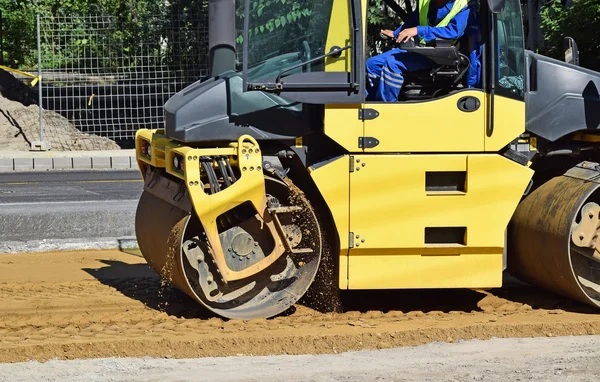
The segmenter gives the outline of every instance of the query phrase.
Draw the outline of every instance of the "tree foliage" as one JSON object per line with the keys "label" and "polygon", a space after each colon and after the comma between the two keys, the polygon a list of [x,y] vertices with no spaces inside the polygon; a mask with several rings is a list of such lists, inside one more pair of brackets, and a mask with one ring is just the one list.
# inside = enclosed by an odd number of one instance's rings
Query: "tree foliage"
{"label": "tree foliage", "polygon": [[[248,39],[249,37],[248,61],[251,66],[268,58],[288,53],[295,53],[309,50],[312,57],[324,54],[326,37],[333,0],[313,0],[309,1],[289,0],[251,0],[249,6],[249,20]],[[240,58],[243,39],[245,5],[243,0],[239,0],[237,4],[236,15],[237,44],[238,54]]]}
{"label": "tree foliage", "polygon": [[552,0],[541,10],[542,21],[541,25],[544,35],[544,54],[559,59],[564,59],[563,42],[565,36],[574,37],[579,49],[581,66],[598,71],[600,71],[600,0],[573,0],[571,7],[565,7],[560,0]]}
{"label": "tree foliage", "polygon": [[[98,64],[110,68],[140,65],[138,57],[152,58],[158,61],[153,63],[146,61],[144,65],[174,65],[182,63],[189,67],[195,65],[207,55],[207,26],[199,16],[206,13],[208,0],[137,0],[0,0],[0,10],[2,14],[2,55],[3,63],[10,66],[24,68],[35,68],[37,63],[35,15],[39,13],[46,20],[52,20],[57,27],[57,38],[42,34],[45,63],[53,68],[76,66],[79,60],[89,60],[93,57],[102,57]],[[565,0],[550,0],[541,11],[544,45],[542,53],[559,59],[563,58],[563,37],[568,36],[574,37],[580,50],[581,66],[600,71],[600,0],[572,0],[572,7],[565,7]],[[249,32],[250,36],[277,34],[289,36],[299,33],[311,36],[305,32],[324,11],[320,1],[284,0],[252,0],[253,24]],[[395,29],[403,22],[402,18],[416,7],[416,0],[367,0],[367,45],[370,49],[370,54],[377,54],[383,49],[379,35],[380,29]],[[104,35],[100,41],[88,38],[91,26],[85,21],[88,16],[108,16],[115,23],[105,28],[113,31]],[[238,48],[241,53],[244,1],[238,0],[236,27]],[[71,22],[61,24],[61,18],[68,18]],[[260,49],[250,54],[261,55]],[[106,46],[114,48],[107,51]],[[189,43],[171,43],[182,41]]]}
{"label": "tree foliage", "polygon": [[[160,41],[162,25],[156,22],[163,11],[159,1],[149,1],[133,2],[121,0],[68,0],[55,3],[44,1],[46,7],[38,10],[42,18],[41,30],[42,34],[42,53],[44,69],[54,69],[64,67],[84,67],[104,70],[139,65],[135,57],[154,57],[157,50]],[[139,42],[153,42],[151,45]]]}
{"label": "tree foliage", "polygon": [[[140,0],[136,1],[126,0],[0,0],[0,8],[2,12],[3,50],[3,61],[6,65],[28,69],[37,67],[36,14],[42,16],[42,50],[44,69],[55,69],[65,67],[89,67],[94,59],[93,67],[110,69],[168,64],[181,66],[197,64],[202,55],[206,55],[206,49],[200,51],[207,38],[205,20],[207,0]],[[185,44],[180,43],[185,38]]]}
{"label": "tree foliage", "polygon": [[[312,16],[312,9],[303,5],[301,1],[285,0],[256,0],[251,2],[251,7],[250,12],[253,21],[253,25],[249,30],[249,37],[255,36],[266,33],[274,32],[275,29],[284,28],[288,25],[301,21],[302,18],[306,18]],[[244,13],[244,2],[238,2],[236,13],[238,18],[243,19]],[[243,42],[243,35],[239,33],[236,40],[239,44]]]}
{"label": "tree foliage", "polygon": [[[273,34],[293,36],[307,36],[314,40],[309,42],[312,48],[320,44],[319,38],[308,33],[305,29],[318,25],[323,25],[323,19],[328,17],[331,5],[330,1],[267,0],[266,0],[252,0],[250,4],[251,25],[249,27],[249,38],[267,34]],[[416,0],[368,0],[367,15],[368,21],[367,42],[372,54],[376,54],[381,40],[379,35],[380,29],[396,29],[403,21],[402,19],[416,7]],[[236,24],[237,36],[236,40],[238,51],[241,51],[243,40],[244,1],[238,1],[238,6],[236,10],[237,20]],[[253,39],[249,53],[251,63],[258,60],[251,56],[261,56],[265,52],[269,50],[269,46],[260,46],[260,41],[266,41],[278,40],[275,36],[273,39],[263,38],[257,38]],[[325,53],[321,50],[313,52],[313,55]],[[280,49],[281,53],[286,49]]]}
{"label": "tree foliage", "polygon": [[379,36],[381,30],[386,29],[396,30],[405,20],[401,19],[412,12],[411,11],[416,8],[416,0],[383,0],[369,0],[367,10],[367,46],[369,47],[371,56],[381,52],[381,39]]}
{"label": "tree foliage", "polygon": [[2,12],[2,22],[3,62],[8,65],[13,66],[21,66],[31,64],[32,60],[35,56],[35,50],[36,32],[34,19],[35,17],[35,10],[30,1],[16,0],[0,0],[0,12]]}

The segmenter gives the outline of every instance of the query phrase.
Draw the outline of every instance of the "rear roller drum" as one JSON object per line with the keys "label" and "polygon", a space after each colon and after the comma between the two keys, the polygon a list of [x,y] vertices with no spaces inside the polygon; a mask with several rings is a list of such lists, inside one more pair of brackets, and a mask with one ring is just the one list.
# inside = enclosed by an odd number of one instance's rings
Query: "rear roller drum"
{"label": "rear roller drum", "polygon": [[552,179],[538,188],[525,198],[518,207],[509,226],[508,271],[522,280],[532,284],[595,307],[600,307],[600,243],[598,239],[600,232],[600,185],[567,176],[560,176]]}
{"label": "rear roller drum", "polygon": [[[320,228],[312,208],[301,192],[295,190],[294,186],[270,177],[265,177],[268,207],[280,211],[277,215],[292,251],[287,251],[272,265],[245,279],[223,283],[212,257],[212,251],[197,217],[193,214],[186,214],[147,192],[143,195],[136,222],[136,229],[141,251],[151,266],[165,278],[214,313],[225,318],[246,319],[272,317],[286,310],[298,301],[307,291],[314,279],[320,263],[322,242]],[[218,220],[219,238],[224,251],[226,264],[231,270],[240,271],[257,263],[272,251],[274,242],[267,229],[249,205],[242,205],[222,215]],[[153,220],[163,224],[151,224]]]}

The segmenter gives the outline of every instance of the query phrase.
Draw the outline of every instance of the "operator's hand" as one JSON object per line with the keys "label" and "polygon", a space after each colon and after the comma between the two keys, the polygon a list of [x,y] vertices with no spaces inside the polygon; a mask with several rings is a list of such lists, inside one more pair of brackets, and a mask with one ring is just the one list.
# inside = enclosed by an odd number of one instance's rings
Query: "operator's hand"
{"label": "operator's hand", "polygon": [[396,41],[398,43],[402,43],[407,41],[411,38],[417,36],[417,29],[416,27],[412,27],[401,31]]}
{"label": "operator's hand", "polygon": [[390,38],[391,38],[395,37],[393,35],[394,32],[391,30],[382,30],[381,29],[380,34]]}

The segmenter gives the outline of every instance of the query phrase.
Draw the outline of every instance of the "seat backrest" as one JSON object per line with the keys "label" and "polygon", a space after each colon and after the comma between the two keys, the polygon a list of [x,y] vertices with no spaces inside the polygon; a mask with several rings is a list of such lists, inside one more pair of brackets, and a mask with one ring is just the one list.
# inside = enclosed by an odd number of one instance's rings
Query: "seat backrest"
{"label": "seat backrest", "polygon": [[507,35],[506,32],[505,26],[502,20],[497,20],[498,44],[501,47],[506,46]]}

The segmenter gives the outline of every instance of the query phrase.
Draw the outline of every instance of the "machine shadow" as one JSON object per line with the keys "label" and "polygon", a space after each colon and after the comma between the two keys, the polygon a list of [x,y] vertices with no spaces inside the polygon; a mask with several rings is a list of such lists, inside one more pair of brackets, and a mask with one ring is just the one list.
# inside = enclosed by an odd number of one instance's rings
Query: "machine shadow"
{"label": "machine shadow", "polygon": [[395,311],[408,312],[422,312],[424,313],[436,311],[447,312],[455,311],[466,312],[482,311],[478,304],[486,295],[477,291],[465,289],[447,290],[449,289],[433,289],[429,290],[406,290],[346,291],[342,294],[343,312],[352,312],[352,311],[364,313],[371,311],[380,311],[384,313]]}
{"label": "machine shadow", "polygon": [[354,311],[364,313],[371,311],[380,311],[385,313],[390,311],[413,312],[467,312],[500,312],[504,310],[513,311],[526,304],[535,310],[555,310],[560,309],[567,312],[586,314],[598,314],[594,308],[562,296],[530,285],[519,280],[505,272],[503,276],[503,287],[485,290],[455,289],[406,290],[346,291],[342,294],[343,312],[350,312]]}
{"label": "machine shadow", "polygon": [[499,289],[495,289],[491,291],[495,296],[511,301],[528,305],[537,310],[555,310],[559,309],[567,312],[587,314],[597,314],[597,310],[592,307],[571,299],[531,285],[519,280],[505,271],[504,278],[504,287]]}
{"label": "machine shadow", "polygon": [[204,308],[198,303],[182,292],[162,282],[160,277],[146,264],[130,264],[119,261],[105,260],[98,260],[108,266],[100,268],[84,268],[83,270],[94,277],[103,284],[115,289],[127,297],[139,301],[149,308],[180,318],[210,319],[216,316]]}
{"label": "machine shadow", "polygon": [[[504,287],[485,291],[464,289],[418,290],[380,290],[374,291],[360,290],[342,292],[341,299],[343,312],[360,312],[379,311],[385,313],[393,311],[410,312],[479,312],[487,310],[485,299],[491,296],[514,303],[528,305],[535,309],[553,310],[558,309],[574,313],[597,314],[593,308],[566,298],[526,284],[505,273],[504,278]],[[119,261],[100,260],[107,267],[82,269],[103,284],[113,288],[129,298],[139,301],[149,308],[180,318],[193,319],[208,319],[217,317],[184,293],[163,283],[158,275],[146,264],[130,264]],[[324,313],[332,311],[324,304],[320,304],[322,310],[301,300],[297,305],[303,305]],[[293,306],[275,317],[289,316],[294,314],[297,308]]]}

